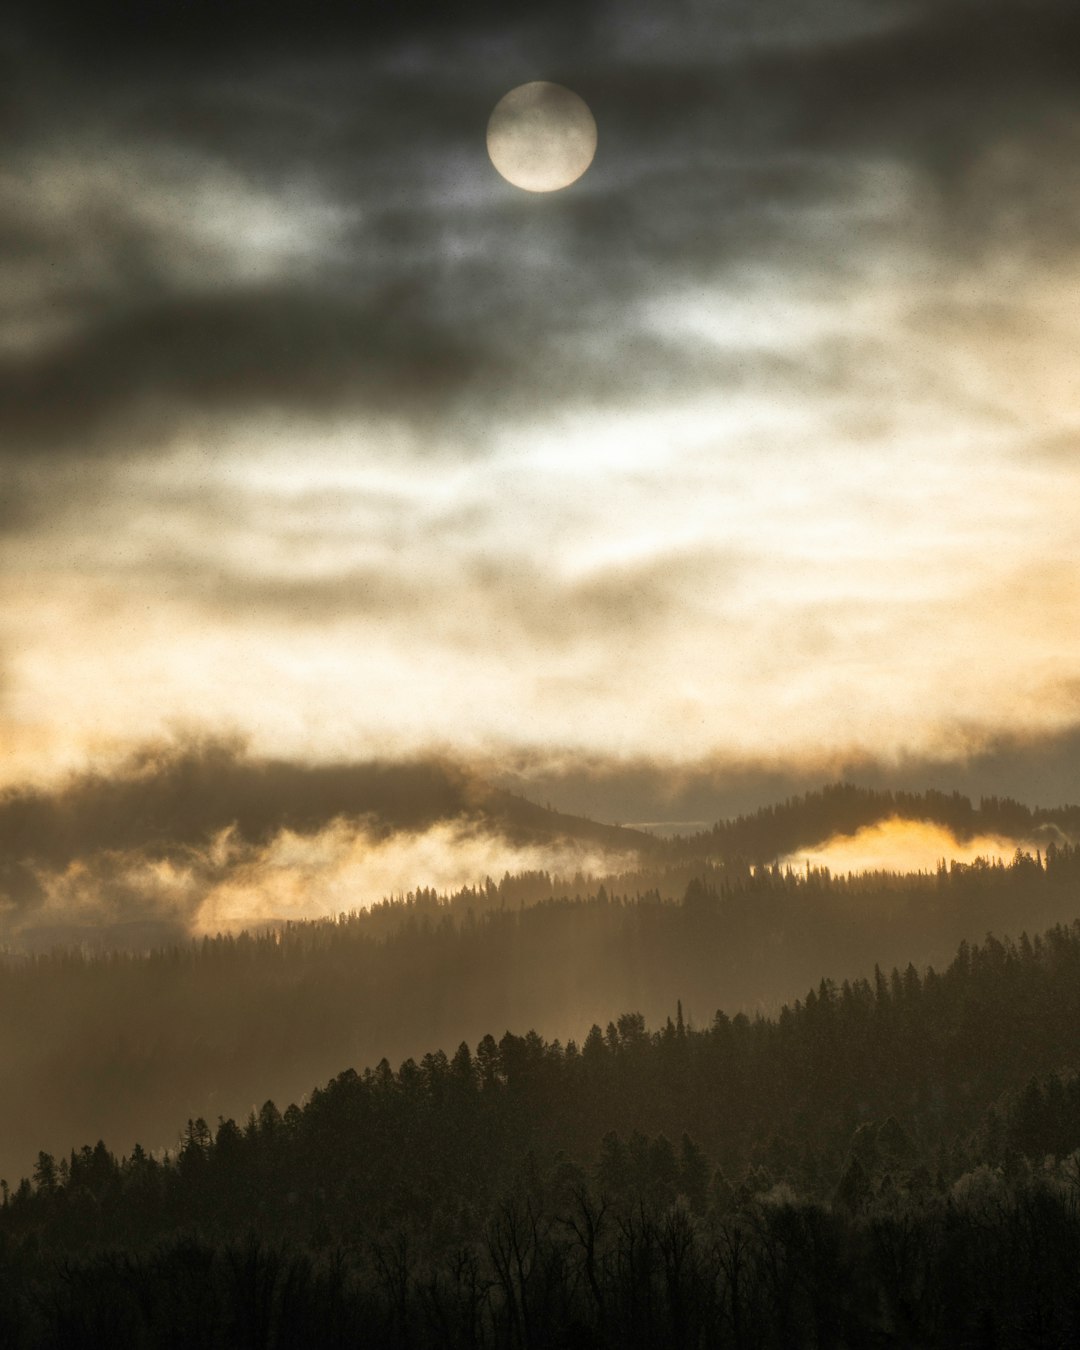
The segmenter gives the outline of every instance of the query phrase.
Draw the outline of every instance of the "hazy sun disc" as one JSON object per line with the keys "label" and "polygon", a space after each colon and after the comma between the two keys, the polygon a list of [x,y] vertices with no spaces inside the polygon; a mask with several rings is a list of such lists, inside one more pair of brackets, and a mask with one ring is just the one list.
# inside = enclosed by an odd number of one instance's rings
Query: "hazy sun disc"
{"label": "hazy sun disc", "polygon": [[597,144],[597,126],[589,107],[579,96],[563,86],[545,81],[535,81],[514,88],[500,100],[491,114],[487,129],[487,149],[494,167],[510,183],[530,192],[549,192],[566,187],[582,176],[593,160]]}

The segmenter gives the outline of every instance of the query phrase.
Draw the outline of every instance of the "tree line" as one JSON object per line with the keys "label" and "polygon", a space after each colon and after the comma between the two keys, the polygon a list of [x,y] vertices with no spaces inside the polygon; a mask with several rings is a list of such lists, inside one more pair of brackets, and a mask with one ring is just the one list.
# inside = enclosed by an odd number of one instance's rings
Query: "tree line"
{"label": "tree line", "polygon": [[718,823],[709,830],[679,842],[682,847],[696,849],[706,842],[727,859],[742,858],[755,863],[766,863],[819,844],[835,836],[850,835],[889,818],[929,822],[946,827],[960,843],[984,834],[1029,844],[1074,841],[1080,836],[1080,806],[1032,807],[1006,796],[983,796],[977,804],[964,794],[931,789],[921,792],[862,788],[848,782],[838,782]]}
{"label": "tree line", "polygon": [[825,979],[774,1017],[717,1014],[704,1026],[691,1025],[679,1009],[652,1031],[638,1012],[592,1027],[580,1044],[506,1032],[454,1050],[342,1073],[283,1113],[270,1101],[241,1121],[191,1119],[167,1155],[136,1147],[119,1157],[100,1142],[58,1158],[41,1151],[34,1174],[4,1195],[0,1215],[0,1261],[8,1339],[15,1346],[193,1344],[281,1346],[305,1343],[423,1347],[636,1346],[1060,1345],[1080,1331],[1080,1051],[1080,921],[1031,938],[961,945],[943,971],[904,968],[837,985]]}
{"label": "tree line", "polygon": [[708,864],[677,873],[680,899],[668,901],[661,891],[595,887],[566,894],[547,873],[508,878],[446,898],[425,891],[338,919],[176,945],[146,954],[57,952],[0,963],[0,1067],[6,1091],[4,1130],[0,1132],[0,1176],[27,1172],[40,1147],[61,1155],[87,1137],[140,1138],[152,1149],[170,1140],[177,1119],[240,1115],[267,1098],[294,1100],[347,1064],[420,1057],[431,1044],[477,1043],[488,1031],[535,1025],[563,1042],[634,1007],[651,1023],[663,1020],[681,998],[687,1020],[706,1025],[718,1006],[735,1013],[774,1012],[828,969],[840,980],[873,967],[944,965],[964,934],[1052,924],[1080,913],[1080,852],[1051,845],[1040,855],[1020,854],[1006,865],[954,866],[935,875],[840,878],[773,867]]}

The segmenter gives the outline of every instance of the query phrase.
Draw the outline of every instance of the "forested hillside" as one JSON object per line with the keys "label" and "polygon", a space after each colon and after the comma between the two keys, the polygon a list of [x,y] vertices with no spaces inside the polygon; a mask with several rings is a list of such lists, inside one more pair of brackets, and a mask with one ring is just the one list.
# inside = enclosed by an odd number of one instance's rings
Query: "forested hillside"
{"label": "forested hillside", "polygon": [[625,889],[569,892],[544,873],[511,878],[443,900],[427,892],[338,920],[295,925],[278,931],[181,944],[146,955],[58,953],[0,963],[0,1069],[6,1089],[5,1124],[0,1136],[0,1176],[27,1171],[38,1148],[64,1153],[87,1137],[140,1138],[151,1148],[172,1141],[177,1119],[243,1113],[268,1096],[296,1099],[345,1065],[422,1055],[429,1048],[532,1025],[564,1041],[631,1008],[661,1022],[681,999],[686,1019],[707,1026],[716,1010],[774,1011],[829,969],[842,980],[874,966],[942,965],[965,935],[1041,928],[1080,915],[1080,851],[1050,846],[1040,859],[1021,854],[1009,865],[956,866],[937,875],[833,878],[824,873],[683,864],[608,880]]}
{"label": "forested hillside", "polygon": [[486,1036],[474,1047],[340,1074],[301,1107],[266,1104],[244,1122],[189,1120],[177,1150],[164,1160],[136,1147],[120,1158],[101,1143],[57,1160],[45,1153],[0,1211],[6,1334],[16,1346],[297,1345],[463,1346],[674,1346],[1061,1345],[1080,1330],[1075,1287],[1080,1241],[1080,923],[1028,940],[963,944],[947,969],[820,984],[774,1019],[717,1014],[708,1026],[690,1028],[679,1012],[655,1032],[634,1012],[565,1046],[535,1034]]}
{"label": "forested hillside", "polygon": [[[510,871],[557,874],[556,883],[529,898],[561,897],[604,887],[621,895],[656,891],[665,899],[680,898],[689,879],[721,864],[735,875],[891,819],[935,823],[961,843],[987,835],[1006,856],[1018,844],[1030,852],[1080,840],[1080,807],[1032,808],[1010,799],[986,798],[976,804],[956,793],[879,791],[842,782],[718,824],[690,838],[667,838],[574,816],[492,787],[476,772],[443,760],[308,765],[251,758],[235,745],[211,741],[171,750],[146,749],[109,775],[85,774],[49,787],[10,788],[0,794],[0,944],[22,951],[47,951],[59,945],[143,951],[221,929],[232,931],[343,909],[360,909],[421,884],[437,884],[442,893]],[[292,869],[297,886],[273,888]],[[577,870],[592,878],[567,885]],[[222,892],[233,895],[232,906],[220,907]]]}
{"label": "forested hillside", "polygon": [[760,863],[770,862],[837,836],[854,834],[860,829],[891,818],[935,823],[946,828],[960,842],[985,834],[1031,845],[1074,840],[1080,836],[1080,806],[1032,807],[1007,797],[982,797],[977,804],[961,793],[936,791],[912,792],[861,788],[849,783],[838,783],[718,823],[710,830],[681,841],[681,846],[693,851],[707,845],[722,857]]}

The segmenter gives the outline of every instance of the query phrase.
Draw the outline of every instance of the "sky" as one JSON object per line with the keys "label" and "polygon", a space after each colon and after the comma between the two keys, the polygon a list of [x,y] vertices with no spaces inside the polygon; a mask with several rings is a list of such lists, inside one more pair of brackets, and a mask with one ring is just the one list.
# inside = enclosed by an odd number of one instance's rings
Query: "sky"
{"label": "sky", "polygon": [[[147,743],[238,737],[253,754],[306,763],[447,756],[547,782],[648,764],[674,774],[704,764],[818,779],[836,763],[955,768],[1016,751],[1030,800],[1080,796],[1080,774],[1039,792],[1039,755],[1061,768],[1080,728],[1080,235],[1080,13],[1063,0],[670,0],[660,3],[405,4],[13,3],[0,24],[0,376],[0,786],[14,788],[120,764]],[[585,98],[599,127],[593,167],[562,193],[526,194],[498,177],[484,149],[487,117],[503,93],[534,78],[559,81]]]}

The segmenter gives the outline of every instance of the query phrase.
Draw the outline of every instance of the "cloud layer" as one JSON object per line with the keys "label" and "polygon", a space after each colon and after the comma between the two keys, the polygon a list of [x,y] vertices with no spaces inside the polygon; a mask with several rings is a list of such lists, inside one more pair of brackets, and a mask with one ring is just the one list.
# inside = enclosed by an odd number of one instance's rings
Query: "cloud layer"
{"label": "cloud layer", "polygon": [[[697,4],[496,6],[391,8],[260,6],[157,5],[137,22],[121,0],[85,11],[59,1],[11,10],[0,36],[13,59],[0,184],[0,566],[0,742],[9,783],[122,759],[132,745],[179,727],[242,734],[259,754],[327,760],[430,753],[660,762],[960,759],[1001,744],[1067,735],[1080,719],[1080,493],[1074,352],[1080,337],[1080,113],[1074,89],[1080,22],[1065,0]],[[575,188],[538,200],[494,175],[482,143],[489,109],[511,83],[556,78],[587,97],[601,130],[597,162]]]}
{"label": "cloud layer", "polygon": [[188,936],[343,913],[422,888],[449,894],[511,874],[541,871],[571,880],[579,873],[604,875],[632,867],[650,840],[557,815],[483,784],[478,777],[448,762],[355,763],[318,766],[252,759],[236,744],[210,743],[145,747],[117,773],[77,776],[59,788],[10,790],[0,796],[0,947],[90,941],[145,946]]}

